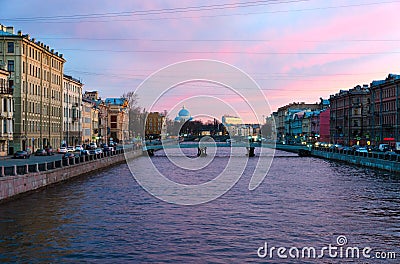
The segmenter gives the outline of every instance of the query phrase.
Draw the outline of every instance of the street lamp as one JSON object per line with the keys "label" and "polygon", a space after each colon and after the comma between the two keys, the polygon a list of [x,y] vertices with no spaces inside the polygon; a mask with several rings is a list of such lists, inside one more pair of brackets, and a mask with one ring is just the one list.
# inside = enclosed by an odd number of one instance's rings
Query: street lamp
{"label": "street lamp", "polygon": [[[51,100],[49,100],[48,107],[48,114],[47,112],[49,119],[48,129],[49,135],[48,141],[47,143],[49,149],[51,145],[51,126],[52,128],[51,123],[51,110],[50,112],[51,106]],[[51,96],[51,98],[53,101],[55,97],[53,96]]]}

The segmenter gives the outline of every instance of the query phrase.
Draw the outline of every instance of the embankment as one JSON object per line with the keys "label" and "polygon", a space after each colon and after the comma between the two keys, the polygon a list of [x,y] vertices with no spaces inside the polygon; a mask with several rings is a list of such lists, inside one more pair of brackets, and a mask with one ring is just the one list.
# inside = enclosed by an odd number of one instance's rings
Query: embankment
{"label": "embankment", "polygon": [[352,164],[378,169],[386,170],[392,172],[400,172],[400,156],[394,155],[390,155],[382,153],[359,153],[352,151],[342,151],[338,152],[336,151],[318,150],[314,149],[311,151],[311,155],[316,157],[345,162]]}
{"label": "embankment", "polygon": [[[124,150],[121,149],[116,151],[94,155],[84,156],[69,160],[63,160],[41,164],[18,166],[14,166],[13,171],[13,175],[0,177],[0,203],[17,197],[17,196],[31,192],[48,186],[57,183],[70,179],[74,177],[98,170],[104,169],[111,166],[125,162],[125,157]],[[142,150],[131,150],[127,153],[130,159],[142,155]],[[4,166],[2,169],[4,176]]]}

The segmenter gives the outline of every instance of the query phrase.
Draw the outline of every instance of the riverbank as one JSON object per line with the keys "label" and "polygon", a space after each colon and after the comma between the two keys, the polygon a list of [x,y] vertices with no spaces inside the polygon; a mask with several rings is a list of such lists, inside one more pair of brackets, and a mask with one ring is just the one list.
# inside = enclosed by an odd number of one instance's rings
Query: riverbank
{"label": "riverbank", "polygon": [[[13,175],[0,177],[0,203],[16,198],[21,195],[44,188],[50,185],[54,184],[85,174],[110,167],[125,162],[125,153],[130,158],[134,158],[142,155],[142,150],[131,150],[127,153],[122,149],[112,152],[80,157],[76,159],[56,161],[49,163],[22,166],[22,170],[16,166],[13,169]],[[4,166],[2,169],[2,175],[4,175]]]}

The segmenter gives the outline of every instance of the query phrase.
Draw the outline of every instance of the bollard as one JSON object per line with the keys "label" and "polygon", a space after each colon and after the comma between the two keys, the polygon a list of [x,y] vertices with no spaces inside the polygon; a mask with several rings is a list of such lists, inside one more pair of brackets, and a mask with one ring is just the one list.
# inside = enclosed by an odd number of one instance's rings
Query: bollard
{"label": "bollard", "polygon": [[16,176],[17,176],[17,166],[15,165],[13,165],[13,175]]}
{"label": "bollard", "polygon": [[[39,172],[39,165],[37,162],[35,165],[35,172]],[[45,166],[45,168],[46,168],[46,167]]]}
{"label": "bollard", "polygon": [[26,164],[25,163],[24,174],[29,174],[29,166],[30,165]]}
{"label": "bollard", "polygon": [[4,166],[1,166],[1,177],[5,177],[5,171]]}

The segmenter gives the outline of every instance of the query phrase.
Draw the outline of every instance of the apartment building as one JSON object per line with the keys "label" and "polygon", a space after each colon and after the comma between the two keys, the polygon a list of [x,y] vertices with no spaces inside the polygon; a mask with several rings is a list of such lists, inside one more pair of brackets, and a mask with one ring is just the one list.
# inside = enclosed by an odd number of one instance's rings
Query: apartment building
{"label": "apartment building", "polygon": [[360,85],[348,90],[342,90],[338,93],[330,96],[330,102],[331,106],[330,115],[330,132],[332,143],[339,143],[349,145],[359,144],[364,145],[371,140],[370,123],[370,89],[368,85],[361,86]]}
{"label": "apartment building", "polygon": [[63,71],[65,60],[62,55],[52,49],[47,45],[19,31],[15,35],[13,27],[6,27],[0,24],[0,65],[6,65],[7,69],[10,74],[8,82],[10,87],[13,91],[15,111],[14,114],[14,134],[10,146],[15,150],[25,149],[29,147],[33,150],[49,145],[55,146],[59,146],[62,140],[63,135],[62,128],[63,121],[62,108],[63,84]]}
{"label": "apartment building", "polygon": [[384,143],[388,143],[393,145],[395,141],[400,141],[400,100],[400,75],[393,74],[389,74],[385,80],[373,81],[370,86],[371,92],[371,133],[372,137],[371,137],[375,144]]}
{"label": "apartment building", "polygon": [[9,149],[9,142],[13,140],[13,106],[14,108],[13,95],[12,97],[13,92],[8,83],[9,72],[4,69],[0,68],[0,156],[6,156],[7,154],[11,154],[14,152],[13,148]]}
{"label": "apartment building", "polygon": [[109,106],[108,119],[108,126],[110,129],[109,140],[113,140],[114,142],[121,143],[125,140],[129,139],[129,132],[128,128],[129,124],[128,103],[126,99],[122,98],[107,98],[104,103]]}
{"label": "apartment building", "polygon": [[68,146],[72,146],[77,145],[82,143],[82,91],[83,85],[80,80],[76,79],[71,76],[63,74],[63,79],[63,137],[64,141]]}

